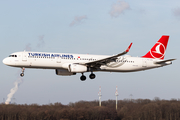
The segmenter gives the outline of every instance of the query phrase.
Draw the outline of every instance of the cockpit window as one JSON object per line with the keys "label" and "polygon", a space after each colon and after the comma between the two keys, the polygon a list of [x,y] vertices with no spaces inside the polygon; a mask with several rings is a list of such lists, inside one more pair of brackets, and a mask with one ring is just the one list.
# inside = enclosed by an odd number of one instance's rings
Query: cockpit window
{"label": "cockpit window", "polygon": [[17,55],[9,55],[9,57],[17,57]]}

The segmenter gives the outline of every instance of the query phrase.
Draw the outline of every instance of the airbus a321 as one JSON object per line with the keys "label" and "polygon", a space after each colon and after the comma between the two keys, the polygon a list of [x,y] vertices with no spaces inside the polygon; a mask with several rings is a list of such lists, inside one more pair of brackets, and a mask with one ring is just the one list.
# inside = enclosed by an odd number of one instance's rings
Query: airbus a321
{"label": "airbus a321", "polygon": [[94,73],[93,72],[101,71],[116,72],[132,72],[139,71],[156,68],[161,67],[172,64],[173,59],[164,60],[165,53],[167,46],[169,38],[169,36],[165,35],[163,35],[155,44],[150,50],[148,53],[141,57],[133,57],[124,54],[128,53],[131,47],[132,43],[129,46],[125,51],[116,55],[111,56],[101,55],[78,54],[60,53],[38,52],[25,51],[21,52],[16,52],[9,55],[9,57],[5,58],[3,61],[4,64],[10,66],[15,67],[19,67],[22,69],[22,73],[19,75],[23,77],[24,75],[25,68],[29,68],[50,69],[55,69],[56,74],[59,75],[65,76],[76,75],[76,73],[80,73],[82,74],[80,78],[82,81],[86,80],[86,76],[83,74],[86,72],[92,72],[89,76],[90,79],[94,79],[96,77]]}

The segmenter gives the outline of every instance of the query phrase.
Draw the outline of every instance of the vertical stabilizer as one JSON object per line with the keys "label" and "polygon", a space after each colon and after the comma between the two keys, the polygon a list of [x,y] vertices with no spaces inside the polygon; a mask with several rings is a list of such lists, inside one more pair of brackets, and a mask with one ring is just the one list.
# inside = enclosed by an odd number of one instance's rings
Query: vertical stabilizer
{"label": "vertical stabilizer", "polygon": [[163,35],[156,43],[146,55],[145,55],[141,57],[148,58],[152,58],[157,59],[155,58],[159,59],[162,59],[163,61],[165,54],[166,48],[168,43],[169,37],[168,35]]}

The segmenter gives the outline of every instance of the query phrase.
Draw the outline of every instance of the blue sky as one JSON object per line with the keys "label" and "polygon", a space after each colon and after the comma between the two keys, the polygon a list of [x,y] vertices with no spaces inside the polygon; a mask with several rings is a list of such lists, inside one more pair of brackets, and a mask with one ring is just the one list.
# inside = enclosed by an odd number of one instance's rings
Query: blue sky
{"label": "blue sky", "polygon": [[[115,99],[115,89],[118,85],[119,99],[123,99],[130,98],[130,94],[132,94],[134,99],[141,98],[155,99],[153,97],[159,97],[162,99],[180,98],[179,96],[180,86],[179,88],[180,80],[179,71],[180,63],[178,62],[180,58],[179,53],[180,47],[179,49],[180,17],[180,0],[157,0],[159,1],[151,0],[138,0],[134,1],[126,0],[122,1],[116,0],[68,0],[64,1],[60,0],[40,0],[38,1],[34,0],[28,1],[18,0],[14,1],[11,0],[7,1],[0,1],[0,42],[1,40],[0,48],[1,54],[0,59],[2,60],[13,52],[22,51],[26,49],[31,49],[31,51],[75,53],[82,53],[110,55],[116,54],[122,52],[133,41],[133,46],[128,54],[135,56],[141,56],[147,53],[149,50],[162,35],[170,35],[169,43],[167,49],[165,59],[178,58],[172,65],[161,68],[132,73],[119,73],[97,72],[95,81],[88,78],[85,82],[81,82],[79,78],[82,74],[78,74],[75,76],[65,77],[56,75],[55,70],[27,69],[25,71],[25,75],[23,78],[23,82],[19,87],[18,91],[14,94],[17,104],[33,104],[31,103],[44,104],[59,102],[66,104],[83,100],[90,101],[99,99],[98,98],[99,85],[102,89],[102,100]],[[14,86],[14,82],[19,78],[20,68],[12,68],[1,63],[0,66],[1,75],[0,86],[0,102],[7,98],[7,95]],[[84,73],[88,77],[90,73]]]}

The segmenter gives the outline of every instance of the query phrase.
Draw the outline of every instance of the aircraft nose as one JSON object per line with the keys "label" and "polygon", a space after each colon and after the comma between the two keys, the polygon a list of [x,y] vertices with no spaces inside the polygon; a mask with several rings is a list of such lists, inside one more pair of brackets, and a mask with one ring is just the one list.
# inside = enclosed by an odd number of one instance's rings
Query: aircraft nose
{"label": "aircraft nose", "polygon": [[8,63],[8,61],[7,58],[3,59],[2,63],[3,62],[6,66]]}

